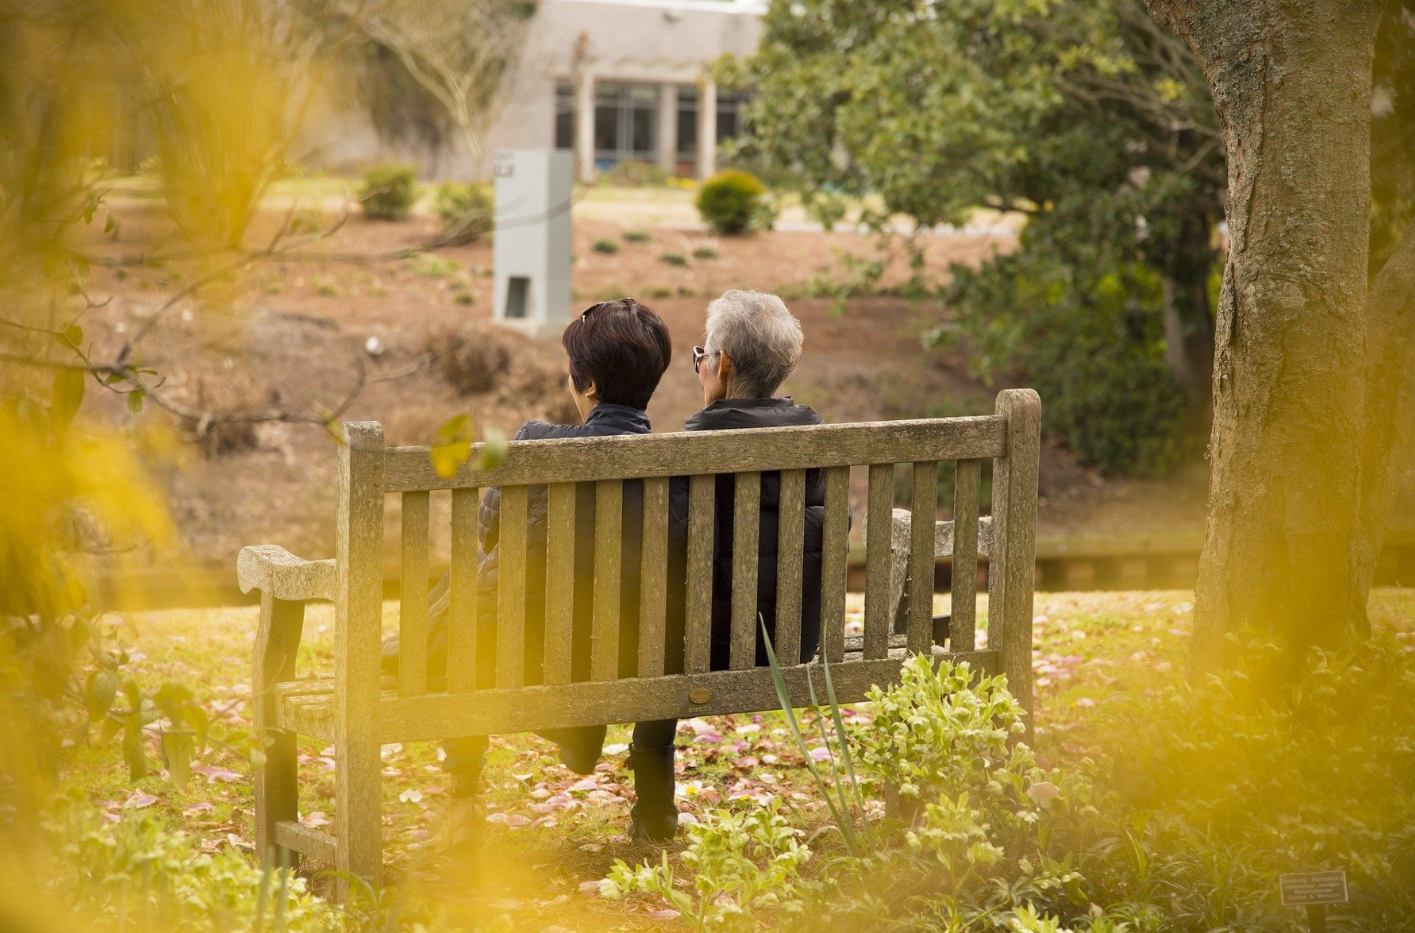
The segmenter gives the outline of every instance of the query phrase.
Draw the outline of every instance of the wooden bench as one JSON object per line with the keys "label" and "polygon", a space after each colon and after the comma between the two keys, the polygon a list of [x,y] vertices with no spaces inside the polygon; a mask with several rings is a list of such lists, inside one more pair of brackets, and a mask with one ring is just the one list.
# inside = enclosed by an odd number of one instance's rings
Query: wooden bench
{"label": "wooden bench", "polygon": [[[826,489],[822,586],[822,641],[840,703],[860,701],[872,685],[894,683],[906,651],[939,653],[989,673],[1004,672],[1021,703],[1030,711],[1033,571],[1040,401],[1031,389],[1001,392],[992,416],[749,430],[609,437],[511,443],[502,463],[483,472],[466,465],[450,479],[437,475],[426,447],[387,447],[378,423],[348,422],[339,455],[336,558],[304,561],[275,546],[244,547],[237,563],[241,589],[261,591],[261,610],[253,664],[253,716],[267,756],[255,778],[256,844],[263,855],[279,848],[377,882],[382,872],[382,744],[775,709],[779,703],[769,670],[754,667],[760,480],[763,471],[781,471],[777,655],[798,657],[806,470],[823,469]],[[476,515],[482,491],[501,487],[501,558],[495,687],[474,688],[477,546]],[[736,473],[731,670],[709,671],[714,474]],[[446,692],[429,692],[426,650],[430,492],[451,490],[450,603]],[[527,489],[548,485],[548,556],[544,685],[523,686]],[[636,678],[618,679],[620,522],[623,481],[643,480],[642,600]],[[576,482],[596,483],[592,680],[569,682]],[[663,675],[670,476],[689,476],[685,674]],[[958,461],[953,510],[953,633],[945,653],[931,645],[938,461]],[[336,747],[334,829],[330,834],[298,823],[295,736],[313,736]],[[380,677],[385,499],[401,495],[401,662],[397,681]],[[864,634],[847,638],[844,630],[851,466],[868,473]],[[892,513],[897,463],[913,463],[907,633],[892,651]],[[333,600],[336,619],[333,678],[296,680],[295,661],[307,600]],[[979,651],[973,643],[982,460],[994,460],[988,645]],[[820,697],[823,684],[818,661],[787,667],[784,678],[794,704],[809,705],[810,680]]]}

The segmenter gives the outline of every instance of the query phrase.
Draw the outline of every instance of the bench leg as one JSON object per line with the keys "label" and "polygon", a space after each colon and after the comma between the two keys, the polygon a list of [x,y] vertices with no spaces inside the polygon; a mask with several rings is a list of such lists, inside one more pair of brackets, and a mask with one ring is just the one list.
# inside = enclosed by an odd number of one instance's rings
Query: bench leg
{"label": "bench leg", "polygon": [[[257,856],[264,865],[279,866],[282,858],[276,843],[275,827],[279,821],[296,821],[298,817],[298,789],[296,735],[283,730],[265,729],[265,762],[256,772],[254,777],[255,841]],[[286,857],[291,868],[298,869],[297,856],[292,851]]]}
{"label": "bench leg", "polygon": [[379,746],[371,735],[361,735],[336,748],[335,834],[336,838],[336,869],[340,874],[336,884],[336,900],[347,902],[352,875],[361,878],[375,886],[381,884],[382,860],[381,838],[382,808],[382,765]]}
{"label": "bench leg", "polygon": [[[276,721],[275,699],[271,689],[275,683],[294,678],[296,653],[301,639],[304,611],[304,602],[279,600],[263,592],[259,625],[253,659],[253,726],[266,760],[254,775],[255,840],[257,855],[267,865],[281,864],[275,840],[276,822],[298,819],[298,794],[296,736],[292,733],[274,728],[271,724]],[[294,867],[294,853],[290,853],[290,865]]]}

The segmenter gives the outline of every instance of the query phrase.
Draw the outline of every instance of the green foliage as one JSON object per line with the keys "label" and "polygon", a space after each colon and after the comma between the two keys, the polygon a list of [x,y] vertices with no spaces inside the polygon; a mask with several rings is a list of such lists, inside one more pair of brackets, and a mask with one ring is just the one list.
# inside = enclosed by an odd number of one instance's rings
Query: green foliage
{"label": "green foliage", "polygon": [[782,905],[788,914],[800,906],[792,896],[812,851],[799,841],[804,832],[791,825],[775,801],[767,806],[744,811],[714,810],[698,823],[688,827],[688,845],[681,860],[692,873],[692,886],[687,890],[675,885],[675,875],[665,852],[659,865],[644,864],[634,868],[617,859],[608,877],[601,882],[600,891],[605,898],[616,899],[633,892],[656,893],[679,912],[691,928],[699,933],[734,933],[761,929],[755,915]]}
{"label": "green foliage", "polygon": [[365,174],[359,198],[365,217],[378,220],[401,220],[409,214],[417,199],[415,187],[416,170],[411,166],[391,164],[384,164],[369,169]]}
{"label": "green foliage", "polygon": [[814,191],[803,201],[808,216],[820,224],[825,231],[829,232],[844,219],[848,211],[848,200],[842,195],[833,191]]}
{"label": "green foliage", "polygon": [[102,813],[80,802],[63,801],[47,826],[62,855],[55,900],[77,920],[118,929],[131,928],[131,918],[142,918],[141,930],[181,930],[196,933],[267,929],[273,933],[325,933],[345,927],[343,912],[309,893],[306,880],[287,868],[264,871],[253,866],[238,850],[228,848],[213,854],[199,852],[196,840],[183,832],[166,829],[157,818],[146,814],[130,815],[113,824],[105,821]]}
{"label": "green foliage", "polygon": [[[1297,660],[1285,649],[1260,642],[1234,646],[1235,670],[1198,684],[1119,702],[1096,737],[1107,758],[1045,771],[1025,744],[1008,742],[1022,729],[1021,710],[1000,677],[978,679],[967,667],[916,656],[905,662],[898,685],[871,691],[865,722],[848,733],[863,780],[873,788],[896,788],[909,806],[873,827],[876,846],[823,859],[819,873],[778,872],[775,899],[754,887],[751,899],[728,896],[723,903],[675,889],[666,867],[618,865],[602,889],[609,896],[632,890],[660,893],[700,930],[844,931],[861,929],[1207,933],[1213,930],[1289,930],[1295,918],[1276,896],[1280,872],[1343,868],[1352,891],[1352,902],[1334,910],[1333,925],[1352,930],[1395,929],[1415,914],[1415,798],[1405,791],[1415,767],[1415,669],[1409,647],[1382,636],[1343,655],[1318,653]],[[768,877],[776,858],[743,843],[739,821],[712,821],[690,836],[690,851],[737,864],[756,855],[758,879]],[[770,831],[784,838],[789,822]],[[702,920],[704,908],[725,908]]]}
{"label": "green foliage", "polygon": [[696,206],[703,220],[717,233],[728,235],[739,235],[761,225],[766,189],[759,179],[746,172],[731,170],[712,175],[702,186],[696,200]]}
{"label": "green foliage", "polygon": [[594,252],[604,254],[611,255],[617,253],[619,249],[618,243],[611,239],[605,238],[601,238],[594,241],[591,248]]}
{"label": "green foliage", "polygon": [[676,252],[666,252],[659,257],[661,262],[671,266],[683,268],[689,266],[689,260],[683,254]]}
{"label": "green foliage", "polygon": [[[1024,213],[1028,232],[1018,252],[1046,249],[1042,282],[1013,282],[1017,294],[1064,285],[1065,296],[1048,300],[1046,317],[1010,307],[1007,339],[985,314],[999,306],[979,301],[950,309],[977,319],[960,325],[972,334],[990,328],[992,344],[969,350],[997,361],[1006,349],[1009,375],[1040,388],[1053,427],[1061,346],[1078,347],[1064,365],[1073,369],[1099,339],[1107,341],[1102,359],[1086,363],[1082,379],[1124,392],[1119,418],[1098,419],[1100,391],[1062,420],[1066,436],[1088,460],[1114,471],[1160,469],[1173,460],[1176,398],[1186,413],[1202,411],[1213,326],[1207,283],[1216,261],[1212,230],[1221,217],[1226,172],[1206,80],[1189,50],[1131,0],[1010,0],[1001,3],[856,0],[775,0],[766,15],[764,37],[754,57],[722,67],[724,82],[753,88],[741,151],[769,164],[798,167],[807,208],[829,227],[844,198],[877,198],[881,205],[860,220],[881,229],[891,215],[906,215],[922,227],[968,223],[979,206]],[[1166,314],[1187,339],[1182,357],[1201,377],[1186,398],[1152,383],[1157,359],[1166,378],[1163,329],[1151,325]],[[815,281],[813,291],[843,300],[878,283],[864,268],[845,271],[848,282]],[[1116,305],[1144,304],[1144,324],[1116,321]],[[1033,270],[1023,256],[995,272],[1002,281]],[[1138,288],[1128,303],[1096,290],[1115,282]],[[918,271],[909,290],[921,297],[941,286]],[[1144,436],[1129,445],[1119,435],[1138,425]],[[982,276],[1009,257],[985,261]],[[1043,334],[1051,348],[1029,346]]]}
{"label": "green foliage", "polygon": [[446,225],[444,238],[453,243],[463,244],[472,242],[494,229],[494,200],[491,185],[480,182],[457,183],[448,181],[439,185],[436,191],[434,205],[438,215]]}
{"label": "green foliage", "polygon": [[710,246],[699,246],[693,250],[692,254],[693,258],[708,260],[718,258],[718,251],[714,248]]}
{"label": "green foliage", "polygon": [[622,237],[624,241],[631,243],[646,243],[652,241],[653,237],[648,231],[638,230],[630,230],[623,233]]}
{"label": "green foliage", "polygon": [[[1043,420],[1047,429],[1063,437],[1082,462],[1107,472],[1160,473],[1174,464],[1194,443],[1187,429],[1185,398],[1172,381],[1165,365],[1160,283],[1152,270],[1141,264],[1081,264],[1061,258],[1055,245],[1042,241],[1037,228],[1023,234],[1023,248],[976,269],[957,265],[945,296],[955,319],[933,332],[938,343],[965,345],[970,366],[989,382],[998,377],[1024,378],[1044,397]],[[1112,268],[1104,274],[1090,271],[1097,266]]]}

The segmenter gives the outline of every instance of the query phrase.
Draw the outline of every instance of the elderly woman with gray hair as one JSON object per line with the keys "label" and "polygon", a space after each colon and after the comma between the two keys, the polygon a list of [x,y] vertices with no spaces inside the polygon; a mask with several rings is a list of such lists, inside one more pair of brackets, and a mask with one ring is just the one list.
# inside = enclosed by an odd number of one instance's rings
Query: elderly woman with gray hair
{"label": "elderly woman with gray hair", "polygon": [[[776,394],[801,357],[803,338],[800,324],[778,296],[753,291],[729,290],[708,306],[704,346],[693,349],[693,366],[704,392],[704,408],[687,419],[685,430],[698,431],[813,425],[824,423],[817,411]],[[674,836],[678,815],[673,804],[674,719],[636,726],[630,760],[638,796],[629,833],[637,841],[660,841]],[[728,670],[730,649],[735,477],[726,473],[716,476],[712,590],[711,668]],[[820,602],[825,480],[820,470],[810,470],[805,479],[805,525],[800,630],[800,657],[782,662],[806,661],[815,655],[820,639]],[[780,514],[780,473],[768,472],[761,477],[757,610],[773,639],[776,631],[777,549]],[[669,577],[677,594],[670,601],[670,638],[682,638],[681,587],[684,577],[681,552],[672,558]],[[677,478],[671,486],[670,509],[677,535],[687,532],[687,481]],[[669,673],[682,672],[683,651],[669,650]],[[764,638],[757,634],[756,664],[767,665]]]}

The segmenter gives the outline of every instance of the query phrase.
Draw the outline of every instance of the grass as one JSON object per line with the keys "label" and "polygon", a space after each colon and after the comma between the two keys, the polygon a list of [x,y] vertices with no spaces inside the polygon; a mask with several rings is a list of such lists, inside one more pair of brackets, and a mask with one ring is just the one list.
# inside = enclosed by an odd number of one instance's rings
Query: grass
{"label": "grass", "polygon": [[[487,874],[493,908],[510,913],[518,928],[539,929],[551,922],[573,929],[663,929],[662,905],[641,900],[604,902],[590,890],[618,857],[634,861],[654,851],[632,845],[623,835],[632,794],[632,775],[624,768],[629,729],[611,727],[605,760],[592,778],[580,778],[560,766],[549,743],[532,736],[496,737],[488,766],[488,851],[496,853],[495,871]],[[199,763],[191,786],[181,791],[156,773],[133,786],[128,780],[119,742],[75,745],[64,782],[113,814],[142,807],[196,834],[207,851],[232,846],[248,850],[253,835],[250,766],[236,738],[249,732],[249,663],[258,610],[244,607],[135,613],[126,617],[122,631],[133,649],[131,673],[147,686],[170,680],[190,687],[233,747],[215,745]],[[1037,748],[1043,766],[1096,753],[1093,729],[1109,701],[1160,688],[1181,678],[1191,629],[1192,595],[1183,592],[1043,593],[1035,597]],[[782,714],[770,712],[687,721],[679,727],[679,793],[686,822],[726,801],[780,798],[822,826],[830,820]],[[437,885],[430,845],[446,808],[448,784],[435,743],[384,747],[384,838],[389,877]],[[313,826],[333,818],[333,751],[315,741],[301,743],[301,819]],[[297,668],[301,674],[332,671],[333,613],[327,604],[309,607]],[[1415,590],[1377,590],[1371,601],[1372,624],[1405,632],[1407,650],[1415,651]],[[463,904],[477,886],[469,884],[437,894]],[[862,599],[850,595],[848,625],[858,626]],[[385,604],[385,627],[396,630],[398,605]],[[985,596],[980,603],[980,633],[986,633]],[[863,714],[847,707],[846,721],[865,721]],[[947,611],[948,597],[938,597],[935,611]],[[803,731],[817,732],[808,714]]]}

